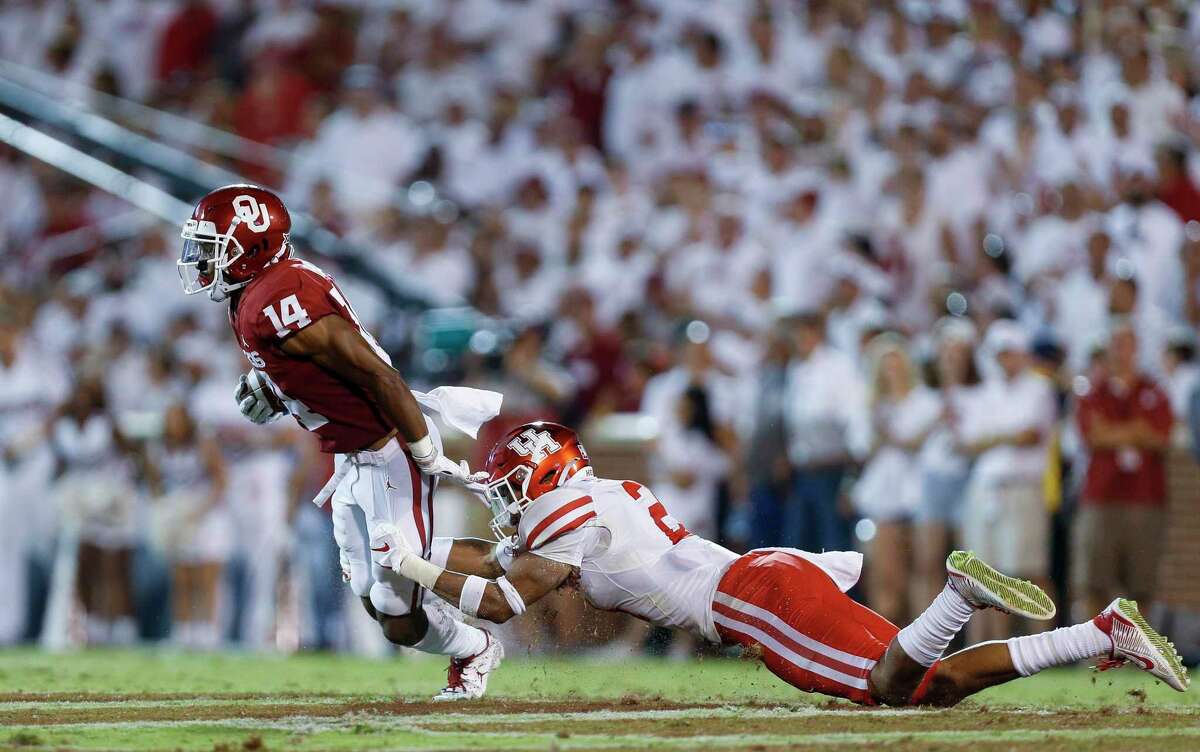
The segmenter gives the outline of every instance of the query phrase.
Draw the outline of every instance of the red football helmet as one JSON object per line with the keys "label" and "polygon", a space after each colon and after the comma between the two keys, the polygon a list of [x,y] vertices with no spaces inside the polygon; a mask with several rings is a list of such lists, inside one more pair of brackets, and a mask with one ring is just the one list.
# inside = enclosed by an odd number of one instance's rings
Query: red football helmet
{"label": "red football helmet", "polygon": [[486,460],[485,469],[488,474],[486,496],[494,516],[491,525],[498,538],[504,538],[501,528],[515,526],[520,513],[541,495],[557,488],[581,471],[591,472],[589,458],[576,433],[563,425],[545,421],[538,421],[522,425],[510,431],[493,446]]}
{"label": "red football helmet", "polygon": [[263,268],[290,255],[291,247],[288,236],[291,226],[290,215],[280,198],[271,191],[250,184],[235,184],[212,191],[199,201],[190,219],[186,221],[181,234],[184,242],[178,269],[185,293],[192,294],[208,290],[213,300],[223,300],[229,292],[245,286]]}

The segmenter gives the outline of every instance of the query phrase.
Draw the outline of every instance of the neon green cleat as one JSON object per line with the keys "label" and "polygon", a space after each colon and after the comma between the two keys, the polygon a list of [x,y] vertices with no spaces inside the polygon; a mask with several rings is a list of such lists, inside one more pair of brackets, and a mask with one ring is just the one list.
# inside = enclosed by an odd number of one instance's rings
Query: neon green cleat
{"label": "neon green cleat", "polygon": [[1040,587],[1029,581],[1008,576],[999,572],[968,551],[953,551],[946,560],[950,586],[975,608],[993,608],[1003,612],[1032,619],[1045,620],[1055,616],[1056,608],[1052,600]]}
{"label": "neon green cleat", "polygon": [[1112,640],[1112,650],[1108,659],[1100,662],[1098,669],[1105,670],[1131,662],[1158,678],[1177,691],[1186,691],[1190,683],[1187,671],[1173,644],[1149,626],[1139,609],[1136,602],[1118,597],[1103,611],[1093,619],[1093,623]]}

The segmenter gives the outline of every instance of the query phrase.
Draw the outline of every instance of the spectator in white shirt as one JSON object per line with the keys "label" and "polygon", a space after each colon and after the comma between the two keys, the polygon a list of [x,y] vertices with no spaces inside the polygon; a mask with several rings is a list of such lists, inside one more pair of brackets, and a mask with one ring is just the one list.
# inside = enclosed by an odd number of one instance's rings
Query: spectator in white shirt
{"label": "spectator in white shirt", "polygon": [[796,358],[789,370],[785,414],[789,435],[789,452],[794,472],[792,495],[786,507],[780,544],[817,552],[828,550],[846,550],[850,545],[850,516],[840,503],[842,482],[855,455],[862,456],[865,415],[864,385],[852,360],[826,343],[823,317],[817,313],[803,313],[796,316],[792,329]]}
{"label": "spectator in white shirt", "polygon": [[719,535],[718,498],[719,486],[730,470],[730,461],[719,442],[718,426],[712,414],[707,386],[690,384],[674,405],[675,410],[669,421],[659,426],[659,436],[655,446],[652,465],[658,474],[654,482],[655,491],[671,502],[671,512],[689,531],[706,538],[715,539]]}
{"label": "spectator in white shirt", "polygon": [[931,386],[937,390],[940,412],[938,423],[925,439],[917,459],[920,482],[920,499],[916,509],[915,554],[914,560],[916,579],[914,595],[917,603],[929,602],[944,585],[944,560],[960,536],[961,521],[971,461],[958,450],[956,438],[963,415],[963,405],[974,397],[978,388],[979,377],[974,364],[976,329],[966,318],[944,318],[934,328],[934,361],[931,368]]}
{"label": "spectator in white shirt", "polygon": [[[963,545],[1001,569],[1049,588],[1049,514],[1043,494],[1043,481],[1056,419],[1056,405],[1052,385],[1030,369],[1028,334],[1015,322],[1000,318],[989,327],[983,345],[984,357],[994,357],[997,368],[965,407],[960,432],[960,451],[974,458],[963,517]],[[970,624],[972,642],[993,639],[1013,631],[1005,615],[995,611],[975,619]]]}
{"label": "spectator in white shirt", "polygon": [[1073,267],[1054,287],[1052,323],[1055,333],[1066,346],[1069,364],[1074,371],[1081,371],[1086,367],[1089,353],[1097,338],[1097,334],[1106,327],[1108,316],[1108,288],[1111,281],[1109,252],[1111,247],[1111,237],[1101,228],[1095,228],[1086,240],[1087,264]]}
{"label": "spectator in white shirt", "polygon": [[1161,370],[1163,376],[1161,384],[1170,400],[1173,415],[1186,417],[1189,413],[1189,408],[1192,396],[1200,385],[1200,365],[1196,361],[1196,338],[1190,327],[1177,327],[1168,333],[1166,346],[1162,354]]}
{"label": "spectator in white shirt", "polygon": [[872,608],[896,624],[908,621],[910,598],[912,546],[912,516],[919,502],[921,478],[916,460],[918,450],[939,419],[941,407],[937,394],[923,385],[907,349],[906,340],[893,333],[883,333],[870,340],[864,354],[870,373],[869,436],[870,454],[851,495],[857,512],[875,523],[875,533],[870,542],[870,566],[867,576],[868,599]]}
{"label": "spectator in white shirt", "polygon": [[332,184],[339,209],[358,223],[368,222],[374,213],[388,204],[394,193],[419,166],[427,150],[425,137],[383,99],[379,72],[371,66],[360,65],[349,68],[343,79],[344,104],[322,123],[315,139],[294,162],[295,166],[289,181],[289,194],[308,195],[310,185],[326,175]]}

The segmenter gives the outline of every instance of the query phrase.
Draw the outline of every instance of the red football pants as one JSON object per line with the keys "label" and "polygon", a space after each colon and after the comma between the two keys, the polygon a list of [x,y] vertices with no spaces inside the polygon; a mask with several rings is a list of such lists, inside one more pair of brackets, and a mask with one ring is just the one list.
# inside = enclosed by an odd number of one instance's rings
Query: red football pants
{"label": "red football pants", "polygon": [[762,647],[764,664],[778,677],[800,690],[844,698],[861,704],[874,704],[868,689],[868,676],[899,630],[886,619],[845,595],[822,569],[798,555],[778,550],[752,552],[737,559],[720,581],[712,610],[718,633],[726,644]]}

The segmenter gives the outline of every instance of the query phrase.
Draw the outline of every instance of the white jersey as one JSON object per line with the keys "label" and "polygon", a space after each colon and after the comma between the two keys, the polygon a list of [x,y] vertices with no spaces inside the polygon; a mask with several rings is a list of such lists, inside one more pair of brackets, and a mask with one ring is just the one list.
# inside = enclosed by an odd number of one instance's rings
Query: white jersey
{"label": "white jersey", "polygon": [[589,475],[572,478],[567,484],[538,498],[523,512],[518,528],[518,548],[580,569],[582,594],[594,608],[623,611],[661,626],[681,628],[713,642],[719,642],[710,609],[719,581],[738,554],[688,532],[667,510],[648,488],[634,482],[597,479]]}

